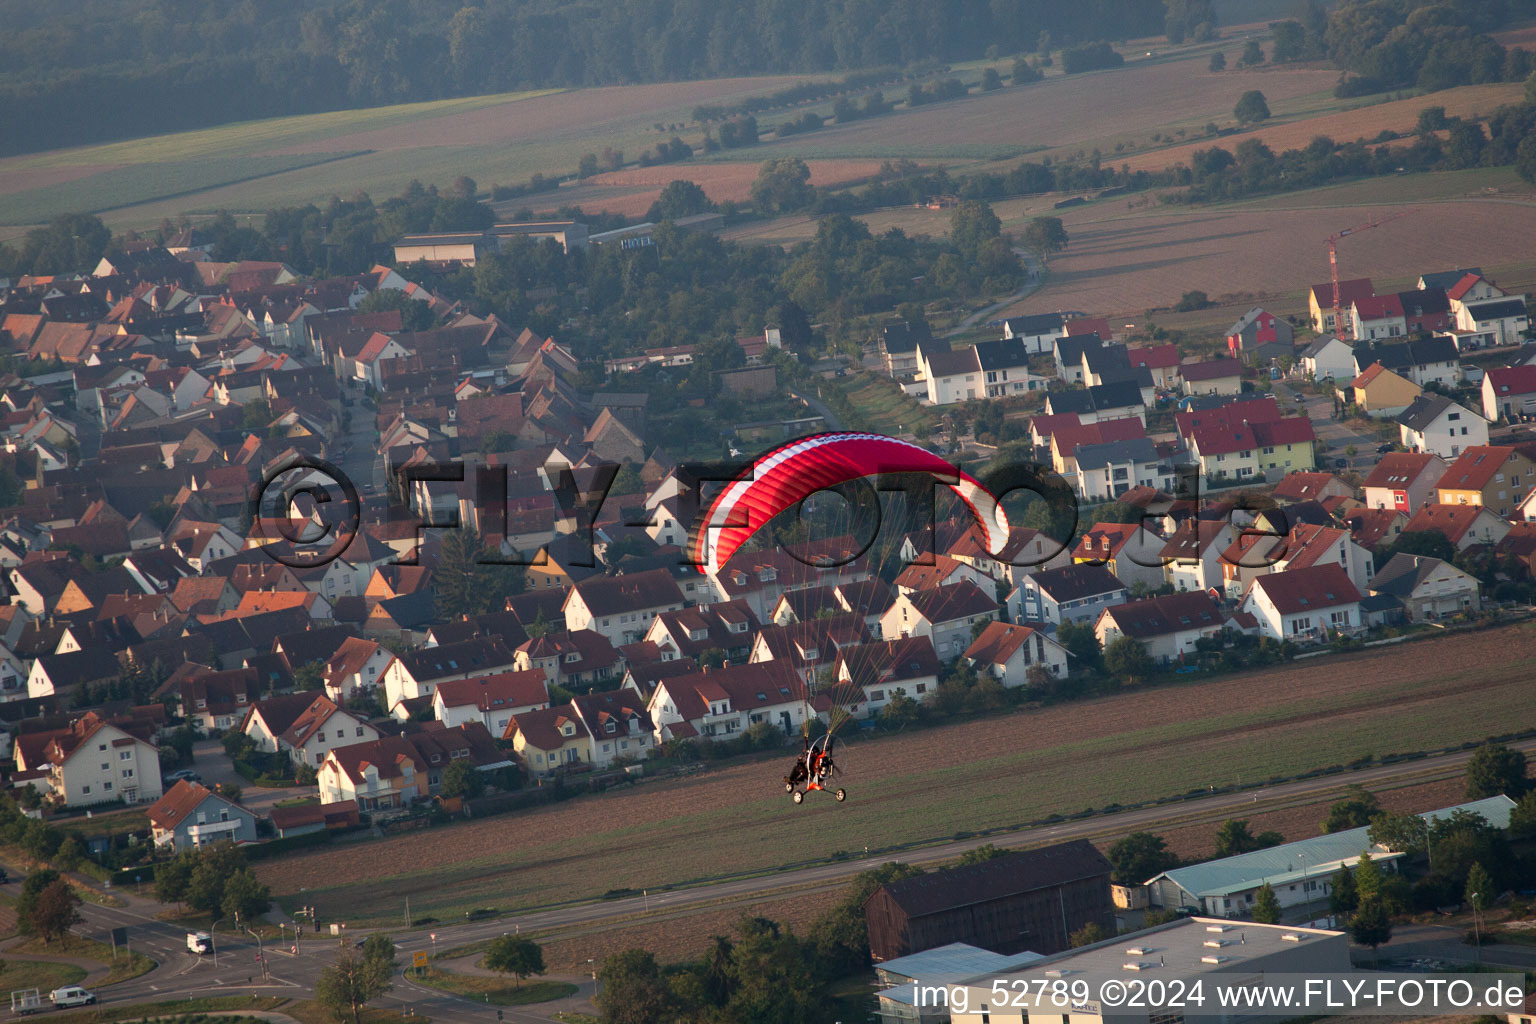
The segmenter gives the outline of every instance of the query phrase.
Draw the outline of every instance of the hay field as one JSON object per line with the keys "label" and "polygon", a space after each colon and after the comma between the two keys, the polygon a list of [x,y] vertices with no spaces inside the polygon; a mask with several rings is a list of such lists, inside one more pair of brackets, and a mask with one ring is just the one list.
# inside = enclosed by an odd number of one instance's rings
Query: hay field
{"label": "hay field", "polygon": [[[712,201],[744,203],[749,200],[751,186],[761,167],[761,160],[745,161],[698,162],[629,169],[596,175],[559,192],[559,202],[634,217],[642,217],[667,184],[675,180],[688,180],[700,186]],[[823,187],[850,184],[872,178],[880,170],[881,160],[814,160],[807,161],[812,186]],[[512,208],[535,204],[546,197],[534,196],[510,201],[504,205]]]}
{"label": "hay field", "polygon": [[1189,166],[1195,150],[1217,145],[1230,151],[1247,139],[1258,138],[1276,152],[1304,148],[1315,136],[1324,135],[1338,142],[1374,137],[1382,131],[1411,132],[1415,126],[1419,112],[1429,106],[1444,106],[1448,115],[1476,119],[1492,114],[1500,105],[1518,102],[1523,95],[1523,88],[1518,82],[1486,85],[1464,86],[1424,96],[1375,104],[1346,111],[1267,125],[1255,130],[1140,154],[1123,160],[1114,158],[1115,165],[1128,164],[1131,170],[1158,170],[1181,163]]}
{"label": "hay field", "polygon": [[[1048,285],[999,316],[1075,308],[1134,315],[1148,308],[1169,305],[1187,290],[1201,289],[1218,302],[1225,295],[1281,296],[1329,279],[1325,239],[1342,228],[1362,223],[1381,213],[1383,205],[1268,210],[1251,204],[1240,207],[1200,207],[1127,216],[1124,207],[1112,202],[1065,212],[1063,219],[1071,238],[1070,249],[1050,259]],[[1536,204],[1495,200],[1471,200],[1418,206],[1400,220],[1351,238],[1339,251],[1344,276],[1369,276],[1382,280],[1413,277],[1427,269],[1480,265],[1496,274],[1502,264],[1529,252],[1529,240],[1536,232]],[[1276,312],[1300,312],[1284,307]]]}
{"label": "hay field", "polygon": [[790,138],[780,147],[806,157],[967,157],[987,160],[1000,153],[1090,145],[1122,137],[1141,136],[1158,129],[1201,128],[1209,121],[1230,123],[1233,104],[1247,89],[1262,89],[1272,105],[1323,95],[1336,83],[1337,70],[1289,67],[1209,73],[1201,59],[1131,62],[1121,69],[1073,76],[1056,76],[1022,87],[1011,87],[959,101],[929,105]]}
{"label": "hay field", "polygon": [[[672,136],[652,126],[686,122],[693,107],[704,102],[728,102],[823,76],[768,76],[562,92],[558,90],[504,94],[261,120],[0,160],[0,222],[35,222],[69,210],[114,208],[104,219],[115,228],[152,225],[186,211],[257,211],[367,191],[378,199],[399,193],[412,178],[443,185],[466,173],[484,186],[525,181],[534,173],[559,174],[573,171],[581,155],[611,146],[634,155]],[[252,169],[243,174],[228,173],[220,164],[243,160]]]}
{"label": "hay field", "polygon": [[1347,655],[858,742],[843,757],[850,800],[791,804],[779,783],[783,758],[733,763],[689,779],[660,781],[556,806],[370,843],[370,859],[396,868],[362,878],[355,871],[356,849],[340,848],[301,853],[255,868],[279,896],[300,891],[327,916],[356,920],[395,914],[408,893],[414,909],[440,916],[479,906],[518,908],[576,899],[609,889],[649,887],[776,867],[868,847],[878,851],[1110,804],[1123,804],[1236,780],[1282,776],[1362,757],[1439,747],[1530,727],[1528,680],[1536,662],[1536,625],[1423,640],[1406,647]]}

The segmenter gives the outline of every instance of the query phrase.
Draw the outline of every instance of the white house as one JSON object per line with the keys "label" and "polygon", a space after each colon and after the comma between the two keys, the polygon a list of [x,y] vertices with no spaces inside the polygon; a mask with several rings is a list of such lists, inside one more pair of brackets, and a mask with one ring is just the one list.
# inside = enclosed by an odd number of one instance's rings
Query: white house
{"label": "white house", "polygon": [[982,631],[962,655],[977,671],[990,673],[1006,687],[1026,686],[1031,668],[1039,666],[1056,679],[1066,679],[1069,674],[1068,656],[1065,648],[1041,629],[1026,625],[992,622]]}
{"label": "white house", "polygon": [[45,772],[43,779],[52,795],[66,807],[81,807],[116,801],[128,803],[153,802],[163,795],[158,747],[89,711],[64,729],[18,735],[14,741],[17,772]]}
{"label": "white house", "polygon": [[1465,613],[1476,613],[1480,608],[1480,585],[1474,577],[1440,559],[1398,552],[1390,559],[1375,576],[1370,587],[1372,594],[1384,594],[1397,598],[1411,621],[1420,622]]}
{"label": "white house", "polygon": [[353,799],[364,813],[401,810],[429,796],[429,779],[426,761],[406,737],[392,736],[332,749],[318,772],[318,786],[322,805]]}
{"label": "white house", "polygon": [[1436,454],[1420,452],[1416,453],[1388,453],[1381,458],[1364,482],[1364,497],[1367,507],[1375,509],[1393,509],[1412,516],[1422,505],[1435,501],[1437,484],[1448,468],[1447,460]]}
{"label": "white house", "polygon": [[1536,416],[1536,365],[1522,365],[1514,367],[1490,369],[1486,372],[1482,384],[1483,415],[1490,421],[1504,420],[1514,422],[1524,417]]}
{"label": "white house", "polygon": [[1511,345],[1519,343],[1530,326],[1525,295],[1496,298],[1475,302],[1460,303],[1456,306],[1457,318],[1457,327],[1463,330],[1493,333],[1496,345]]}
{"label": "white house", "polygon": [[1052,352],[1057,339],[1066,337],[1066,320],[1059,312],[1006,318],[1003,322],[1003,335],[1005,339],[1018,341],[1032,354],[1043,354]]}
{"label": "white house", "polygon": [[861,711],[871,717],[878,716],[898,695],[921,701],[937,687],[941,666],[930,640],[926,636],[856,645],[840,649],[833,672],[839,682],[859,689],[863,702]]}
{"label": "white house", "polygon": [[1237,530],[1227,519],[1209,520],[1189,518],[1180,525],[1161,550],[1164,579],[1178,591],[1200,591],[1223,587],[1222,554],[1236,540]]}
{"label": "white house", "polygon": [[454,643],[406,652],[392,659],[382,675],[387,705],[397,717],[408,719],[411,713],[402,709],[403,701],[431,696],[438,684],[447,681],[514,669],[515,656],[499,639],[478,637]]}
{"label": "white house", "polygon": [[542,669],[533,668],[523,671],[501,672],[438,684],[433,696],[434,717],[448,728],[455,728],[467,722],[481,722],[495,738],[503,735],[511,718],[524,713],[550,707],[546,675]]}
{"label": "white house", "polygon": [[951,661],[961,656],[971,640],[971,630],[976,622],[995,620],[998,616],[999,607],[996,599],[967,580],[955,584],[896,596],[896,600],[881,618],[881,636],[887,640],[921,636],[929,637],[940,661]]}
{"label": "white house", "polygon": [[981,365],[975,347],[955,350],[943,349],[933,346],[920,346],[918,350],[919,381],[926,387],[926,404],[938,406],[952,404],[985,396]]}
{"label": "white house", "polygon": [[1442,395],[1424,391],[1398,417],[1401,443],[1413,452],[1431,453],[1448,460],[1456,457],[1467,448],[1473,446],[1486,446],[1489,442],[1488,422],[1483,417]]}
{"label": "white house", "polygon": [[614,576],[595,576],[574,584],[562,607],[567,631],[590,630],[601,634],[615,646],[641,641],[656,615],[682,609],[685,603],[682,593],[668,571],[663,568]]}
{"label": "white house", "polygon": [[1095,620],[1104,607],[1125,602],[1129,595],[1128,588],[1109,570],[1101,565],[1083,563],[1027,575],[1008,597],[1010,618],[1014,621],[1039,621],[1057,625],[1085,620]]}
{"label": "white house", "polygon": [[1321,381],[1327,379],[1346,381],[1356,376],[1353,347],[1334,336],[1325,335],[1312,342],[1303,352],[1301,358],[1301,370],[1310,378]]}
{"label": "white house", "polygon": [[1359,606],[1362,595],[1339,564],[1326,564],[1263,575],[1253,581],[1239,608],[1257,618],[1261,634],[1275,639],[1303,642],[1322,642],[1332,632],[1356,633],[1363,625]]}
{"label": "white house", "polygon": [[786,735],[798,735],[807,721],[808,696],[804,683],[786,660],[775,660],[756,663],[726,666],[709,671],[661,680],[646,706],[660,744],[674,738],[727,739],[741,735],[754,724],[766,723],[784,731]]}
{"label": "white house", "polygon": [[302,764],[318,770],[331,750],[343,746],[374,741],[380,738],[380,733],[366,719],[341,708],[326,696],[317,696],[310,704],[278,738],[278,745],[295,764]]}
{"label": "white house", "polygon": [[1155,662],[1167,665],[1195,654],[1199,640],[1220,635],[1226,624],[1226,619],[1209,595],[1202,590],[1161,596],[1122,604],[1103,609],[1095,623],[1095,634],[1104,649],[1121,637],[1129,637],[1141,643]]}

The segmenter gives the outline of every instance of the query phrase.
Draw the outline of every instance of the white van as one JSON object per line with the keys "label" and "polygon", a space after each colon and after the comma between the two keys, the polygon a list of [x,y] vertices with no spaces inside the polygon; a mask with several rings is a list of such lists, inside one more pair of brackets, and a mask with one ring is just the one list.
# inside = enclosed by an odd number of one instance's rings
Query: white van
{"label": "white van", "polygon": [[56,1008],[62,1008],[93,1004],[96,1000],[96,995],[77,985],[64,987],[55,990],[50,994],[50,998]]}
{"label": "white van", "polygon": [[201,955],[210,952],[212,948],[212,942],[211,935],[206,932],[188,932],[186,938],[188,952]]}

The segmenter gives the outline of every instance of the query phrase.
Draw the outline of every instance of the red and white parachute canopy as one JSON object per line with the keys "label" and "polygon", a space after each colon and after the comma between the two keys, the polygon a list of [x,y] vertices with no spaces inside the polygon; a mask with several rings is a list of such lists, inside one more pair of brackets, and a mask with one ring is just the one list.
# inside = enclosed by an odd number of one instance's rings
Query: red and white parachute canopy
{"label": "red and white parachute canopy", "polygon": [[863,433],[828,433],[802,438],[761,456],[745,473],[725,487],[711,504],[690,544],[691,561],[706,573],[717,573],[744,542],[780,513],[819,490],[876,474],[929,473],[946,483],[963,500],[981,526],[990,554],[999,555],[1010,534],[1006,513],[994,497],[981,483],[936,455],[916,445],[883,435]]}

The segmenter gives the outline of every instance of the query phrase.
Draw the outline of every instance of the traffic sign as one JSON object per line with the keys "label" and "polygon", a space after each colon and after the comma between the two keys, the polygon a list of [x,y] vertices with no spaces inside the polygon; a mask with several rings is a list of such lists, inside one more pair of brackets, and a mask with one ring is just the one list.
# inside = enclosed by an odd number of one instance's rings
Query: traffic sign
{"label": "traffic sign", "polygon": [[424,951],[418,951],[413,954],[413,966],[419,968],[424,968],[428,966],[428,954]]}

